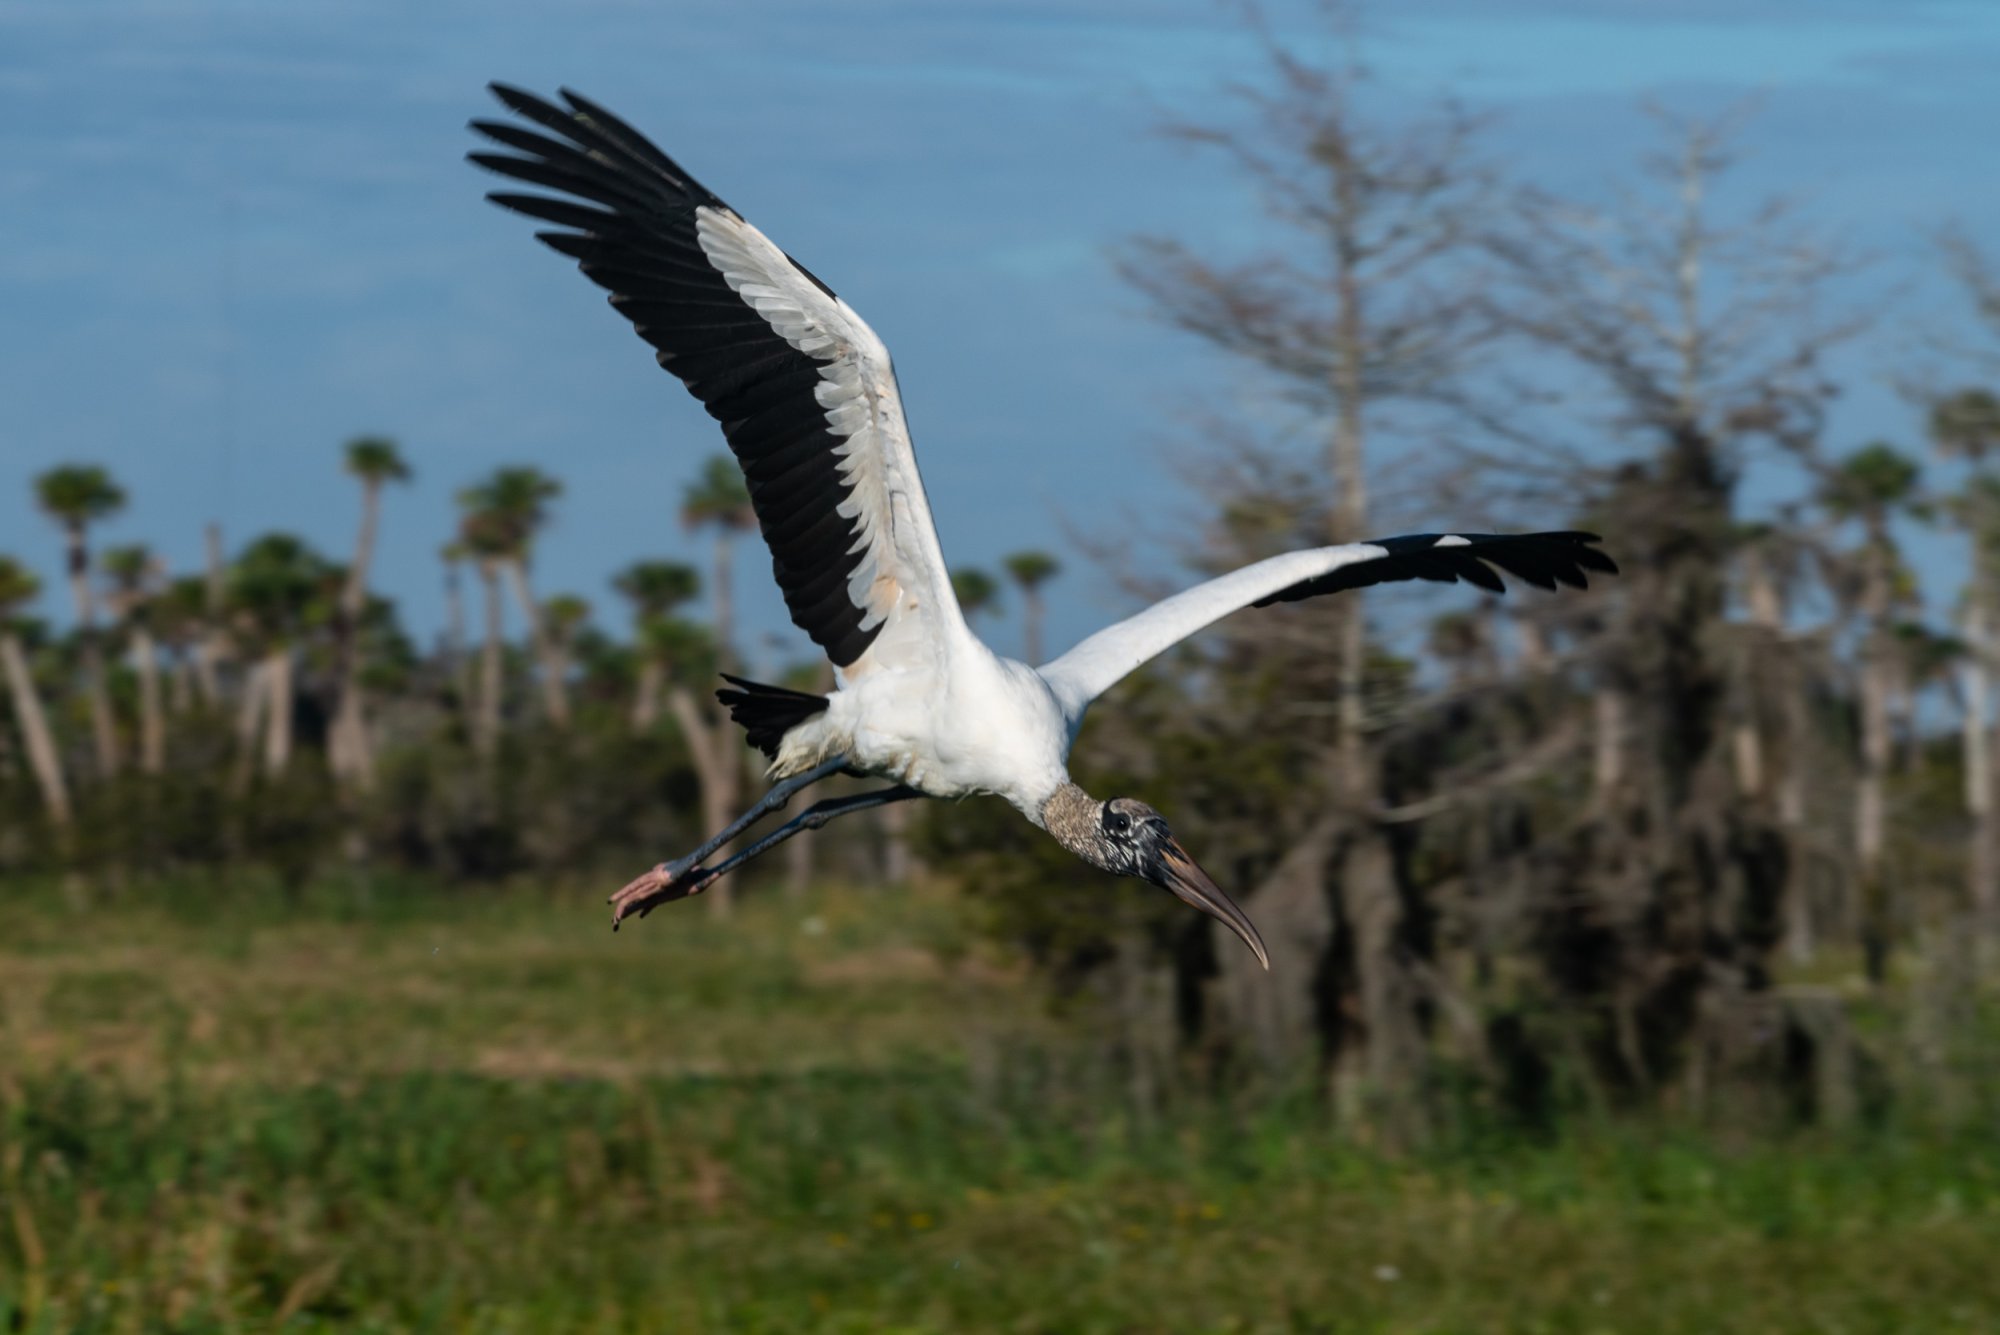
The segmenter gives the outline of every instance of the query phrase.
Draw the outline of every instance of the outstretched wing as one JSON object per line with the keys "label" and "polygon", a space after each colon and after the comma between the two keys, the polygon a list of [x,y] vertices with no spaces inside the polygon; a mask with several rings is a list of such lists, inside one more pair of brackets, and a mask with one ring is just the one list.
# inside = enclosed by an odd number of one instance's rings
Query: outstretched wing
{"label": "outstretched wing", "polygon": [[492,202],[559,228],[536,234],[550,247],[574,259],[718,422],[740,466],[791,617],[848,674],[930,652],[941,634],[962,626],[915,461],[889,354],[869,326],[829,289],[630,126],[567,89],[561,106],[496,83],[495,97],[538,130],[507,122],[474,121],[471,128],[513,152],[469,154],[480,166],[554,194],[491,193]]}
{"label": "outstretched wing", "polygon": [[1415,535],[1287,553],[1261,561],[1177,594],[1130,618],[1094,634],[1039,671],[1073,718],[1121,678],[1164,650],[1233,611],[1388,582],[1417,579],[1449,583],[1462,580],[1498,593],[1507,587],[1494,568],[1544,589],[1587,587],[1586,570],[1615,575],[1618,566],[1594,545],[1602,541],[1595,534],[1565,531],[1518,535]]}

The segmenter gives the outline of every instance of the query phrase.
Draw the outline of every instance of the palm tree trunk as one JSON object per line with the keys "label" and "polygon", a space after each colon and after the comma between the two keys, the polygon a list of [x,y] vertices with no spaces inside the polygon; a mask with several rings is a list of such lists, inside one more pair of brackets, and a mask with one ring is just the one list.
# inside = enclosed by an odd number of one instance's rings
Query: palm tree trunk
{"label": "palm tree trunk", "polygon": [[193,672],[193,651],[191,646],[181,645],[173,656],[173,666],[168,676],[167,709],[174,716],[184,716],[190,712],[194,705],[196,687]]}
{"label": "palm tree trunk", "polygon": [[96,637],[94,602],[89,581],[89,563],[85,527],[80,523],[72,523],[66,528],[68,573],[76,612],[99,777],[112,778],[119,772],[119,760],[114,718],[111,710],[102,651]]}
{"label": "palm tree trunk", "polygon": [[219,667],[231,657],[232,645],[226,630],[226,572],[221,531],[219,525],[211,523],[204,527],[207,626],[200,640],[201,647],[197,659],[197,672],[209,704],[219,703],[222,697],[219,680]]}
{"label": "palm tree trunk", "polygon": [[642,735],[651,731],[658,721],[660,710],[660,699],[665,676],[665,665],[656,658],[648,657],[641,664],[635,690],[631,721],[632,732]]}
{"label": "palm tree trunk", "polygon": [[274,778],[282,777],[288,767],[292,747],[294,699],[292,652],[287,644],[273,648],[266,659],[265,670],[268,707],[264,768],[267,775]]}
{"label": "palm tree trunk", "polygon": [[476,751],[489,758],[497,754],[501,722],[503,611],[498,562],[490,559],[481,559],[479,569],[485,592],[485,630],[481,656],[480,687],[478,710],[473,731]]}
{"label": "palm tree trunk", "polygon": [[4,669],[16,717],[21,730],[32,770],[52,823],[59,828],[67,828],[72,820],[72,812],[59,756],[19,638],[12,631],[0,632],[0,669]]}
{"label": "palm tree trunk", "polygon": [[188,647],[188,660],[192,670],[198,697],[206,706],[215,706],[221,701],[221,689],[217,666],[219,655],[216,632],[205,629]]}
{"label": "palm tree trunk", "polygon": [[1024,633],[1024,650],[1027,662],[1032,666],[1039,666],[1043,661],[1043,634],[1044,606],[1039,590],[1031,586],[1023,586]]}
{"label": "palm tree trunk", "polygon": [[[668,693],[668,705],[681,729],[700,788],[704,834],[724,828],[735,815],[737,806],[736,768],[726,727],[709,723],[687,688],[675,685]],[[704,893],[711,902],[710,913],[717,918],[728,918],[733,908],[731,882],[724,878]],[[729,845],[715,851],[715,860],[727,856]]]}
{"label": "palm tree trunk", "polygon": [[445,649],[447,668],[456,684],[462,710],[472,699],[472,683],[466,651],[466,623],[460,576],[457,561],[447,561],[445,586],[447,610]]}
{"label": "palm tree trunk", "polygon": [[547,636],[544,621],[528,587],[524,562],[517,558],[505,561],[506,576],[527,624],[530,644],[538,663],[544,711],[549,721],[558,728],[567,728],[570,717],[566,683],[558,650]]}
{"label": "palm tree trunk", "polygon": [[267,663],[260,662],[249,665],[243,674],[236,724],[237,761],[232,787],[239,793],[247,791],[256,766],[257,744],[268,694]]}
{"label": "palm tree trunk", "polygon": [[144,625],[135,625],[132,630],[132,646],[140,687],[141,723],[141,769],[147,775],[160,775],[165,769],[165,724],[161,698],[160,679],[155,642],[149,630]]}
{"label": "palm tree trunk", "polygon": [[379,523],[380,483],[371,478],[363,480],[363,504],[355,551],[341,599],[339,627],[339,696],[329,747],[336,774],[351,781],[363,793],[373,787],[374,770],[365,721],[365,707],[360,684],[359,624],[366,607],[367,580]]}
{"label": "palm tree trunk", "polygon": [[718,526],[713,550],[711,587],[713,630],[719,661],[727,669],[735,668],[733,628],[732,533],[726,526]]}

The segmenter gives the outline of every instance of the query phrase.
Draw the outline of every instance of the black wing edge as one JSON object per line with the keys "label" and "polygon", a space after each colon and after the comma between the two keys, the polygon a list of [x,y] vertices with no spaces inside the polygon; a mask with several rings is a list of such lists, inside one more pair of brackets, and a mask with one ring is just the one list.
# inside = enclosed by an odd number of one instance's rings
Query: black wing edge
{"label": "black wing edge", "polygon": [[[741,216],[632,125],[566,86],[558,91],[564,107],[502,81],[491,81],[487,89],[508,110],[562,138],[556,140],[508,122],[480,119],[467,122],[472,131],[524,157],[483,151],[468,152],[466,158],[481,168],[536,186],[586,198],[603,209],[584,209],[543,197],[503,191],[488,192],[488,200],[505,209],[585,234],[537,233],[538,239],[574,259],[588,259],[575,251],[580,244],[587,248],[601,226],[619,227],[619,210],[636,210],[642,216],[659,210],[707,206]],[[784,258],[830,299],[839,300],[830,287],[788,252]]]}
{"label": "black wing edge", "polygon": [[[696,234],[696,211],[703,206],[739,215],[636,129],[580,94],[563,88],[560,105],[504,83],[493,82],[492,96],[527,124],[474,118],[469,128],[506,152],[480,150],[466,154],[473,165],[551,194],[496,190],[486,196],[493,204],[554,227],[536,238],[573,261],[656,351],[661,365],[681,380],[719,423],[745,477],[791,618],[842,668],[858,660],[879,633],[844,593],[857,565],[851,527],[835,510],[851,491],[840,471],[839,438],[832,435],[817,398],[818,363],[785,342],[707,260]],[[798,273],[835,301],[831,288],[789,255]]]}
{"label": "black wing edge", "polygon": [[[1387,553],[1382,557],[1350,565],[1291,586],[1253,604],[1260,607],[1385,583],[1416,579],[1445,583],[1466,582],[1495,593],[1504,593],[1507,586],[1495,569],[1544,590],[1588,588],[1587,573],[1618,574],[1616,562],[1596,546],[1603,539],[1592,532],[1554,531],[1528,534],[1420,534],[1370,541]],[[1443,546],[1438,545],[1451,537],[1463,540]]]}

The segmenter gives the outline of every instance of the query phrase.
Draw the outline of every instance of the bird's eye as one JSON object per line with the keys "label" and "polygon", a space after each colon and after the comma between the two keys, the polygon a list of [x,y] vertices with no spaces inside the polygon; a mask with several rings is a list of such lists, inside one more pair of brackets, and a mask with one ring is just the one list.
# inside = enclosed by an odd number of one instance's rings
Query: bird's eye
{"label": "bird's eye", "polygon": [[1104,828],[1109,834],[1122,835],[1129,830],[1131,823],[1130,818],[1122,812],[1107,811],[1103,821]]}

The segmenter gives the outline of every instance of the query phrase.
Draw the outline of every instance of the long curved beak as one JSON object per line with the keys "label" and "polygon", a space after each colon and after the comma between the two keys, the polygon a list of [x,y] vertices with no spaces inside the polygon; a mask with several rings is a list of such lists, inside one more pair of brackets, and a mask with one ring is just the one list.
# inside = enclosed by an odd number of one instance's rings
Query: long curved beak
{"label": "long curved beak", "polygon": [[1176,839],[1169,837],[1161,850],[1160,868],[1163,874],[1162,883],[1183,901],[1223,923],[1244,941],[1267,971],[1271,968],[1267,951],[1255,926],[1246,914],[1203,871]]}

